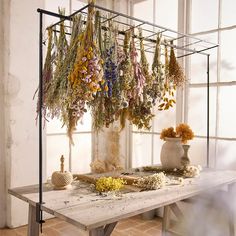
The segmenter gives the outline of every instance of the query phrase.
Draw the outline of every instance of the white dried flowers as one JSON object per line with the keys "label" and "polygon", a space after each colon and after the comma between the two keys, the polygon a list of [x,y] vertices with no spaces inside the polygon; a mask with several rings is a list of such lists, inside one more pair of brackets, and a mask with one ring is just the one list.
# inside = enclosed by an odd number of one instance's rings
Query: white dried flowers
{"label": "white dried flowers", "polygon": [[146,176],[139,178],[135,184],[136,186],[146,190],[156,190],[161,188],[165,186],[166,184],[166,177],[164,173],[162,171],[161,173],[157,173],[149,176]]}
{"label": "white dried flowers", "polygon": [[186,177],[191,178],[195,177],[199,175],[201,170],[202,170],[202,168],[199,164],[198,166],[186,166],[183,171],[183,176]]}

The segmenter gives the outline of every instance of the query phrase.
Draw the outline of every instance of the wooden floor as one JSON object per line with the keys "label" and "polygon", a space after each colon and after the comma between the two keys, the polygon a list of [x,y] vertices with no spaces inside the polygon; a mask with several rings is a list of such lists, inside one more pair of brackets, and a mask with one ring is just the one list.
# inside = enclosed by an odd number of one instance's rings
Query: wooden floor
{"label": "wooden floor", "polygon": [[[119,222],[112,234],[112,236],[161,236],[161,218],[157,217],[152,220],[143,220],[140,216],[136,216]],[[89,234],[79,230],[75,227],[61,220],[54,218],[56,219],[51,219],[46,221],[44,225],[43,232],[42,236],[84,236]],[[0,236],[27,236],[27,226],[23,226],[15,229],[0,229]]]}

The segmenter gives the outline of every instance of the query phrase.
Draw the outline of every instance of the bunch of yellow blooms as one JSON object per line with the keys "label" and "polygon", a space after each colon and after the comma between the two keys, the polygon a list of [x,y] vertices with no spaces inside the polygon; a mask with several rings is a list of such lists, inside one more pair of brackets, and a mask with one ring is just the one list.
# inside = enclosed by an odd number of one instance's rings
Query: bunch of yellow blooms
{"label": "bunch of yellow blooms", "polygon": [[173,127],[168,127],[170,128],[163,129],[160,135],[160,139],[164,139],[163,140],[167,137],[172,138],[176,137],[176,132],[175,132]]}
{"label": "bunch of yellow blooms", "polygon": [[176,128],[176,132],[177,136],[181,137],[182,141],[182,143],[186,144],[188,140],[190,140],[194,138],[194,134],[189,125],[185,124],[179,124]]}
{"label": "bunch of yellow blooms", "polygon": [[168,127],[170,128],[163,129],[160,135],[160,139],[166,140],[164,139],[166,138],[173,138],[180,137],[183,144],[186,144],[188,140],[190,140],[194,138],[194,134],[189,125],[182,123],[183,124],[179,124],[176,128],[176,132],[173,127]]}
{"label": "bunch of yellow blooms", "polygon": [[121,189],[126,183],[126,181],[121,178],[104,177],[100,177],[96,182],[96,190],[99,192],[103,192],[116,191]]}

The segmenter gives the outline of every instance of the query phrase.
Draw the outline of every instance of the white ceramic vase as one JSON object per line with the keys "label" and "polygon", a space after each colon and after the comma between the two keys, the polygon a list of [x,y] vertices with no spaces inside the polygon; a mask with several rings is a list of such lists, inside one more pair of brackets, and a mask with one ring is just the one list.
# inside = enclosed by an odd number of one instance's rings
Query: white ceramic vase
{"label": "white ceramic vase", "polygon": [[168,169],[181,168],[181,159],[184,154],[184,151],[181,142],[181,138],[165,138],[165,142],[162,147],[161,152],[161,157],[160,155],[161,161],[161,165],[162,163],[163,168]]}

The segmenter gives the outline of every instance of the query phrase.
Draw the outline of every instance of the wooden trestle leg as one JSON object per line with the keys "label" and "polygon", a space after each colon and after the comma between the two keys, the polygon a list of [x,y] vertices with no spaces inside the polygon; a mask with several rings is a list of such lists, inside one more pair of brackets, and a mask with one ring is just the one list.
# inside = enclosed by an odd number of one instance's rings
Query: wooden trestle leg
{"label": "wooden trestle leg", "polygon": [[27,236],[39,236],[39,225],[36,221],[36,207],[31,205],[32,204],[29,204],[28,221],[28,229]]}
{"label": "wooden trestle leg", "polygon": [[104,227],[99,227],[95,229],[90,230],[89,232],[89,236],[110,236],[115,227],[117,223],[118,222],[113,222],[115,223],[108,224]]}
{"label": "wooden trestle leg", "polygon": [[235,214],[236,208],[235,204],[236,194],[236,184],[234,183],[229,185],[229,189],[230,201],[232,204],[230,208],[229,210],[228,208],[229,214],[229,234],[230,236],[234,236],[236,235],[235,232]]}

